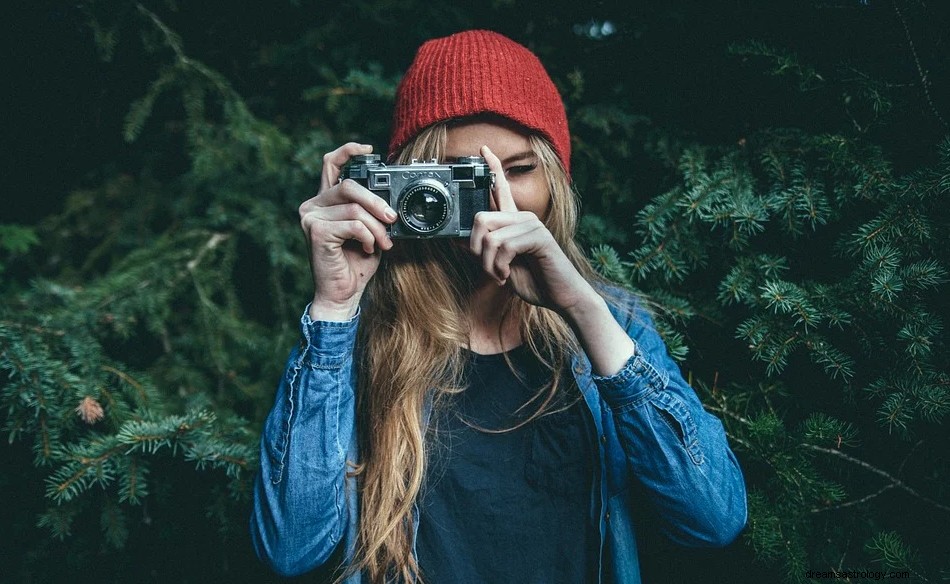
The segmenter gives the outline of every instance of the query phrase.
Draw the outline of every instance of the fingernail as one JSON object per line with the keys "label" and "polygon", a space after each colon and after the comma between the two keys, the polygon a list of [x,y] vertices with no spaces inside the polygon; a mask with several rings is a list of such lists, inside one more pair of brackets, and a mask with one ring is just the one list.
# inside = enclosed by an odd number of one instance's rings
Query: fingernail
{"label": "fingernail", "polygon": [[384,214],[387,219],[391,222],[393,222],[397,219],[398,215],[397,214],[393,209],[389,208],[387,208]]}
{"label": "fingernail", "polygon": [[366,149],[372,149],[372,145],[365,144],[361,144],[360,147],[365,150]]}

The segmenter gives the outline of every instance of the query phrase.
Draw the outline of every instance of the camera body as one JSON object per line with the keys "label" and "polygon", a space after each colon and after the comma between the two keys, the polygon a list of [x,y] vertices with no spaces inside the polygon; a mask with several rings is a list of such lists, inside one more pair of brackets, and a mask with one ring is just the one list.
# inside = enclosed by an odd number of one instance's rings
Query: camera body
{"label": "camera body", "polygon": [[387,226],[387,233],[394,238],[470,237],[475,213],[489,210],[490,192],[494,182],[494,176],[483,158],[475,156],[461,157],[453,164],[440,164],[435,161],[421,162],[414,160],[410,164],[388,166],[380,161],[379,154],[353,156],[341,170],[340,180],[352,179],[386,201],[398,214],[397,222]]}

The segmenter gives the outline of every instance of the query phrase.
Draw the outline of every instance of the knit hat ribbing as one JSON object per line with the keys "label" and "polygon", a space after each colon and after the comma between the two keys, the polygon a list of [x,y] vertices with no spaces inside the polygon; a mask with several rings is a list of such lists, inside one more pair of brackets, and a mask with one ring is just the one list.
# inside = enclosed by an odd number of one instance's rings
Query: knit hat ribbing
{"label": "knit hat ribbing", "polygon": [[500,115],[542,135],[552,144],[566,171],[570,172],[571,144],[564,105],[555,86],[538,58],[527,48],[495,32],[482,30],[472,30],[428,41],[421,46],[397,90],[392,135],[389,148],[390,157],[422,130],[434,123],[486,113]]}

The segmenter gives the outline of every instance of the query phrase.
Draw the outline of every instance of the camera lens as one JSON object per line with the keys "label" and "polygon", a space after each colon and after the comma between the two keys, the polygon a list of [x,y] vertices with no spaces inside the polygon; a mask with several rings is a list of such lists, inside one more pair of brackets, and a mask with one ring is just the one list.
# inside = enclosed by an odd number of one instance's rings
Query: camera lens
{"label": "camera lens", "polygon": [[404,224],[413,231],[420,234],[430,234],[442,228],[449,217],[449,201],[443,188],[437,183],[427,181],[413,184],[404,191],[399,204],[399,214]]}

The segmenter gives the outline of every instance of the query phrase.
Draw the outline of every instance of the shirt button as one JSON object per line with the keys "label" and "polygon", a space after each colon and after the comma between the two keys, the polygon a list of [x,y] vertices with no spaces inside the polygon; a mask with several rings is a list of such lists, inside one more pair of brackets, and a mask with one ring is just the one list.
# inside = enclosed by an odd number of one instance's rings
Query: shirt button
{"label": "shirt button", "polygon": [[605,513],[605,521],[608,521],[609,523],[610,517],[610,513],[609,511]]}
{"label": "shirt button", "polygon": [[579,365],[574,368],[575,372],[579,374],[583,374],[584,372],[584,368],[581,366]]}
{"label": "shirt button", "polygon": [[600,440],[602,444],[606,444],[607,442],[607,440],[606,435],[601,435]]}

